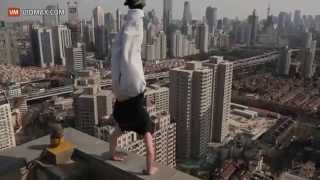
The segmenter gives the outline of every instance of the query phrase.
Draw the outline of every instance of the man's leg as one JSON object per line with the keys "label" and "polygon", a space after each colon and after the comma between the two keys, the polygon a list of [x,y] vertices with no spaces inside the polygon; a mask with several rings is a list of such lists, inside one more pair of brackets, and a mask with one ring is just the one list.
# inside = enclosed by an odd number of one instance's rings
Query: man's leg
{"label": "man's leg", "polygon": [[147,132],[144,137],[144,139],[145,143],[147,152],[146,161],[146,173],[150,175],[152,175],[156,173],[158,169],[158,168],[153,165],[155,158],[155,151],[153,143],[153,138],[150,132]]}
{"label": "man's leg", "polygon": [[110,138],[111,138],[110,141],[110,148],[111,160],[116,161],[123,161],[125,157],[121,156],[116,154],[117,142],[118,137],[121,135],[121,131],[119,127],[117,126],[119,125],[116,125],[115,130],[112,134]]}

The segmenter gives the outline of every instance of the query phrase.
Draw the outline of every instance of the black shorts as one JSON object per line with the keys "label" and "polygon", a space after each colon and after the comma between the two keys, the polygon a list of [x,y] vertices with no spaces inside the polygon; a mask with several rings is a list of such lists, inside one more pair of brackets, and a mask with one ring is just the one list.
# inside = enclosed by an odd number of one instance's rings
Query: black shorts
{"label": "black shorts", "polygon": [[152,127],[150,117],[144,106],[144,95],[143,93],[139,95],[128,100],[121,102],[116,101],[114,106],[113,115],[121,130],[122,131],[133,131],[140,135],[143,135],[148,132],[152,133],[151,130]]}

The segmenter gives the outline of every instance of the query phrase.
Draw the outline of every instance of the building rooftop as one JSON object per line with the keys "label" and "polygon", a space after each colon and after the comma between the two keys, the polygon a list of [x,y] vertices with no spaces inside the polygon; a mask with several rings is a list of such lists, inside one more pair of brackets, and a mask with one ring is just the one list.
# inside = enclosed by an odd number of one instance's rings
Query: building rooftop
{"label": "building rooftop", "polygon": [[[159,165],[159,172],[153,176],[148,176],[141,174],[145,166],[145,158],[136,155],[128,152],[128,158],[123,162],[118,162],[110,161],[108,153],[109,145],[108,143],[83,133],[71,128],[68,128],[64,130],[65,139],[75,145],[76,149],[73,155],[73,160],[77,161],[73,165],[67,166],[57,166],[49,168],[44,172],[49,172],[62,179],[68,179],[68,175],[73,174],[81,174],[81,179],[86,179],[84,175],[88,175],[88,179],[110,179],[133,180],[137,179],[158,180],[198,180],[196,178],[171,168]],[[39,158],[43,149],[47,148],[49,141],[49,136],[45,136],[12,149],[0,152],[0,179],[11,179],[9,180],[21,179],[18,174],[19,174],[21,168],[25,167],[28,162],[35,160]],[[91,174],[86,172],[91,170]]]}

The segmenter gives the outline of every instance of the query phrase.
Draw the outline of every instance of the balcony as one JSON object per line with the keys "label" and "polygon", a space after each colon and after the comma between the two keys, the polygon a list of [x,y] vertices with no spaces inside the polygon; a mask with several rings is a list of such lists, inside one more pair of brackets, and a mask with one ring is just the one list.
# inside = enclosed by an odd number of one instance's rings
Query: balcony
{"label": "balcony", "polygon": [[[109,161],[108,149],[109,145],[108,143],[100,140],[71,128],[69,128],[65,130],[65,139],[75,145],[76,149],[72,157],[73,163],[55,166],[54,165],[46,166],[42,166],[34,172],[38,172],[31,180],[85,180],[89,179],[100,180],[106,180],[110,179],[115,180],[165,180],[196,180],[198,179],[171,168],[159,165],[159,172],[153,176],[148,176],[141,174],[145,166],[145,158],[136,155],[128,152],[128,158],[123,162],[119,162]],[[49,141],[49,136],[45,136],[12,149],[0,152],[0,180],[21,180],[21,170],[25,168],[28,162],[38,159],[43,149],[46,148]]]}

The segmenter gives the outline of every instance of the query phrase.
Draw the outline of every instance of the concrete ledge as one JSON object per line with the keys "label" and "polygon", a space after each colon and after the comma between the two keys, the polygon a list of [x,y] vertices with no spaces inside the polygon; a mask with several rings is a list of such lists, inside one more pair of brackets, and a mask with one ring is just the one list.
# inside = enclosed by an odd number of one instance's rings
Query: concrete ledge
{"label": "concrete ledge", "polygon": [[[107,179],[136,180],[134,179],[140,180],[142,179],[151,180],[193,180],[199,179],[171,168],[159,165],[159,172],[153,176],[146,176],[142,174],[142,171],[145,167],[145,158],[128,152],[128,159],[123,162],[116,162],[108,160],[110,156],[108,153],[109,147],[108,143],[83,133],[71,128],[65,129],[65,138],[76,146],[76,150],[74,154],[75,157],[86,163],[90,170],[92,178],[91,179]],[[11,173],[18,172],[20,167],[24,167],[26,163],[36,159],[40,156],[42,150],[46,148],[49,141],[49,137],[45,136],[12,149],[0,153],[0,179],[3,179]]]}

